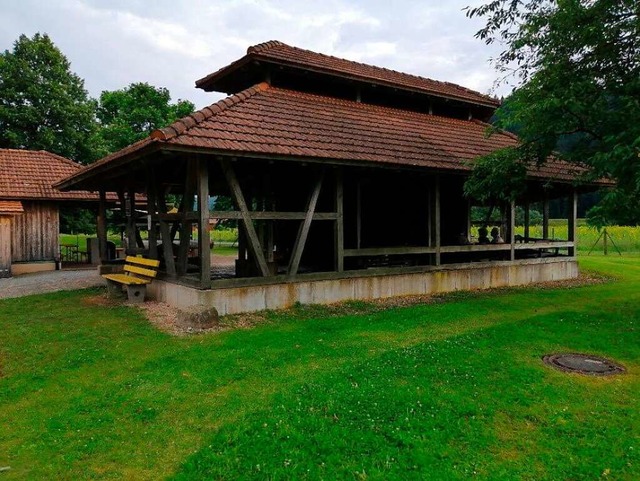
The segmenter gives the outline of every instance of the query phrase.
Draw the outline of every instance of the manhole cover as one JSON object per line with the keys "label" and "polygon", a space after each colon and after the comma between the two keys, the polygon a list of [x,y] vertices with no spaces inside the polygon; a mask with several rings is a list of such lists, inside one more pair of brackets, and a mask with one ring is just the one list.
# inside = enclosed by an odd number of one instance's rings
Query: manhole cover
{"label": "manhole cover", "polygon": [[576,372],[584,374],[602,376],[621,373],[625,371],[624,367],[610,360],[596,356],[582,354],[568,353],[563,353],[559,354],[553,354],[544,356],[542,361],[558,369],[569,372]]}

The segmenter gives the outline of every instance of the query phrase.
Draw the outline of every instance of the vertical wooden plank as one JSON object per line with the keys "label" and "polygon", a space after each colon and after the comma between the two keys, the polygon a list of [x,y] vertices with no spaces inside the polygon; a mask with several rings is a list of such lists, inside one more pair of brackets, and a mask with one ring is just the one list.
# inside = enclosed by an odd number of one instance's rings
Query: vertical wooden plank
{"label": "vertical wooden plank", "polygon": [[434,215],[435,247],[435,265],[438,266],[441,264],[441,210],[440,187],[440,176],[436,174],[435,178],[434,199]]}
{"label": "vertical wooden plank", "polygon": [[337,272],[344,272],[344,194],[343,171],[341,167],[338,167],[335,171],[335,211],[337,215],[334,225],[334,239],[335,265],[334,267]]}
{"label": "vertical wooden plank", "polygon": [[306,242],[320,192],[324,176],[324,170],[320,172],[309,198],[307,205],[306,215],[300,226],[293,250],[288,269],[288,276],[296,276],[301,258]]}
{"label": "vertical wooden plank", "polygon": [[0,278],[11,277],[12,250],[11,247],[11,217],[0,215]]}
{"label": "vertical wooden plank", "polygon": [[525,242],[528,242],[530,235],[530,202],[526,201],[524,208],[524,236]]}
{"label": "vertical wooden plank", "polygon": [[542,236],[544,240],[549,239],[549,200],[547,195],[546,194],[543,203],[543,232]]}
{"label": "vertical wooden plank", "polygon": [[433,193],[430,185],[428,185],[427,188],[428,193],[427,198],[427,233],[428,241],[427,246],[432,247],[434,243],[433,232]]}
{"label": "vertical wooden plank", "polygon": [[359,177],[356,180],[356,248],[359,249],[361,248],[361,234],[362,226],[361,211],[362,207],[361,198],[361,181]]}
{"label": "vertical wooden plank", "polygon": [[158,251],[157,222],[155,218],[158,212],[157,205],[157,191],[156,178],[153,170],[150,165],[148,167],[146,180],[147,184],[146,194],[147,196],[148,230],[149,257],[153,259],[158,259]]}
{"label": "vertical wooden plank", "polygon": [[568,241],[573,242],[573,247],[569,248],[568,251],[569,256],[575,256],[576,252],[577,232],[577,218],[578,196],[577,192],[573,190],[569,197],[568,222]]}
{"label": "vertical wooden plank", "polygon": [[187,214],[193,212],[194,197],[197,172],[197,160],[193,159],[189,159],[187,165],[187,169],[185,178],[184,191],[180,209],[183,216],[180,225],[180,241],[177,259],[177,269],[178,277],[187,273],[188,255],[190,246],[192,225],[191,221],[187,219]]}
{"label": "vertical wooden plank", "polygon": [[241,213],[244,229],[247,236],[249,250],[254,259],[263,277],[269,276],[270,274],[258,237],[251,219],[250,214],[237,178],[233,169],[229,161],[225,159],[220,160],[222,169],[235,202]]}
{"label": "vertical wooden plank", "polygon": [[[103,188],[99,192],[99,201],[97,219],[98,254],[100,258],[100,263],[104,263],[108,260],[107,245],[107,235],[106,212],[106,193]],[[94,256],[96,253],[92,253]]]}
{"label": "vertical wooden plank", "polygon": [[137,246],[136,233],[136,223],[135,200],[135,190],[133,186],[129,186],[126,200],[127,204],[126,208],[127,224],[127,245],[128,253],[134,254]]}
{"label": "vertical wooden plank", "polygon": [[510,248],[511,246],[510,253],[510,260],[513,261],[515,260],[515,221],[516,205],[514,201],[511,201],[510,204],[509,227],[508,225]]}
{"label": "vertical wooden plank", "polygon": [[[165,262],[165,267],[167,274],[171,277],[175,278],[177,274],[173,251],[173,239],[170,228],[167,222],[160,220],[159,221],[160,234],[163,248],[163,255]],[[157,189],[157,203],[160,212],[165,213],[168,211],[167,207],[165,193],[162,189]]]}
{"label": "vertical wooden plank", "polygon": [[204,289],[210,289],[211,285],[211,263],[209,209],[209,172],[207,158],[198,158],[197,173],[197,185],[198,207],[199,220],[198,225],[198,250],[200,261],[200,287]]}

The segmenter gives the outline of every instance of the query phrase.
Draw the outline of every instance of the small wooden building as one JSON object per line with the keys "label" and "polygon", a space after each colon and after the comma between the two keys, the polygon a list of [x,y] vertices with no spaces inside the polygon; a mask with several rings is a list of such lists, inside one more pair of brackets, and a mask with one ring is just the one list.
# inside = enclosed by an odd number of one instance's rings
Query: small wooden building
{"label": "small wooden building", "polygon": [[59,209],[61,205],[97,206],[98,195],[83,191],[61,192],[51,186],[55,183],[79,171],[82,167],[73,161],[45,151],[36,151],[9,149],[0,149],[0,278],[18,274],[55,269],[55,261],[59,256]]}
{"label": "small wooden building", "polygon": [[[244,57],[196,82],[197,87],[231,95],[78,172],[57,185],[64,190],[118,191],[129,216],[129,251],[161,259],[162,276],[151,287],[151,294],[174,305],[211,304],[224,313],[283,307],[299,302],[328,302],[518,284],[577,276],[575,241],[576,194],[589,188],[575,183],[580,169],[560,162],[530,168],[527,188],[516,202],[525,209],[524,234],[516,238],[514,226],[516,203],[498,206],[504,217],[499,227],[506,243],[484,245],[471,238],[471,208],[476,202],[463,196],[463,184],[476,157],[518,143],[517,137],[503,132],[487,137],[488,120],[499,104],[495,99],[460,86],[323,55],[273,41],[250,47]],[[239,253],[234,270],[210,265],[210,219],[237,219],[240,226]],[[550,199],[564,199],[568,207],[568,235],[562,240],[550,238],[548,208]],[[136,215],[130,204],[146,193],[149,231],[148,246],[135,236]],[[544,211],[544,232],[538,239],[530,235],[528,215],[530,203],[539,201]],[[230,195],[237,209],[209,212],[209,197]],[[179,212],[169,213],[168,199],[179,200]],[[193,255],[192,242],[198,242],[197,255]]]}

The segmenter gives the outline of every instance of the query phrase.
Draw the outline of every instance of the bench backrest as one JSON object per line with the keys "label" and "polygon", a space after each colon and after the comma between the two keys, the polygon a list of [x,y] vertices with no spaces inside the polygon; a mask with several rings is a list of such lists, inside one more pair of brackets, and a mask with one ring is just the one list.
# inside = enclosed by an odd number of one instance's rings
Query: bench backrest
{"label": "bench backrest", "polygon": [[125,262],[124,271],[131,275],[131,274],[145,278],[152,279],[156,277],[160,261],[143,257],[127,256]]}

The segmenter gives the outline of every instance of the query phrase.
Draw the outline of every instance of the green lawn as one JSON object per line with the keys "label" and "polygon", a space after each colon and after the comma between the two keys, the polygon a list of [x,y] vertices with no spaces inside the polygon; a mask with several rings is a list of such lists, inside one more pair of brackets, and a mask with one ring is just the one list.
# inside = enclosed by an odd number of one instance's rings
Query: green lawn
{"label": "green lawn", "polygon": [[[133,308],[100,304],[99,291],[69,292],[0,301],[0,467],[9,466],[0,479],[225,479],[530,480],[640,480],[640,256],[592,256],[581,259],[582,267],[616,277],[611,282],[570,289],[533,288],[449,295],[431,304],[380,311],[359,305],[360,314],[328,315],[328,308],[304,308],[268,316],[268,322],[253,329],[177,338],[158,332]],[[615,358],[629,370],[619,377],[595,378],[562,373],[541,365],[541,355],[558,351],[581,351]]]}

